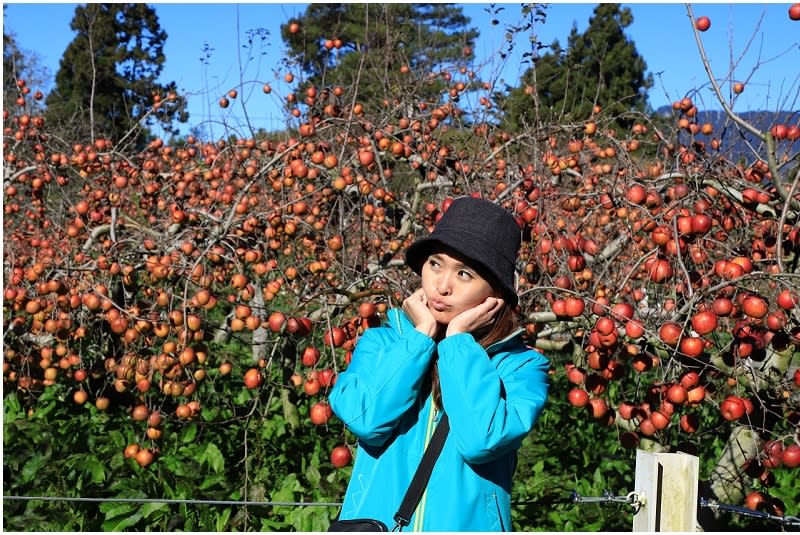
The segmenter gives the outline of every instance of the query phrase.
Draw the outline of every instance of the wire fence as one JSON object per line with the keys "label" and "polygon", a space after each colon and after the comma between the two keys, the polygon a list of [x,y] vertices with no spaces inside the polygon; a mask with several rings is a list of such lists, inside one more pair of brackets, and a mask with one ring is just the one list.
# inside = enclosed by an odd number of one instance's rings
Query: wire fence
{"label": "wire fence", "polygon": [[[306,502],[227,500],[177,499],[143,498],[122,498],[63,497],[41,496],[4,496],[3,501],[32,501],[93,502],[134,503],[142,504],[149,503],[192,505],[266,507],[340,507],[342,502]],[[639,508],[645,504],[645,498],[633,492],[623,496],[615,494],[609,491],[605,491],[602,496],[582,496],[573,490],[568,497],[533,501],[512,502],[512,506],[527,505],[540,505],[544,503],[548,505],[585,504],[608,504],[613,503],[630,505],[638,512]],[[728,512],[775,522],[787,527],[800,527],[800,518],[788,515],[782,516],[775,515],[765,512],[727,504],[721,504],[705,498],[699,498],[698,505],[702,508],[707,508],[717,511]]]}

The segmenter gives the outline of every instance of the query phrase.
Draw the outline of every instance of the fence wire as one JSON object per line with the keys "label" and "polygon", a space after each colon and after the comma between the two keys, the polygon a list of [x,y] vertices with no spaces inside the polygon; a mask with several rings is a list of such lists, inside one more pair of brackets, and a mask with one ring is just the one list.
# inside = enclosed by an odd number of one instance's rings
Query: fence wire
{"label": "fence wire", "polygon": [[699,502],[699,506],[717,511],[722,511],[735,513],[747,516],[754,517],[774,521],[786,526],[800,527],[800,518],[793,516],[781,516],[775,515],[762,511],[757,511],[743,507],[717,503],[700,497]]}
{"label": "fence wire", "polygon": [[[67,497],[39,496],[4,496],[2,501],[91,502],[135,503],[158,503],[167,504],[223,506],[274,507],[340,507],[342,502],[301,502],[279,501],[217,500],[189,499],[131,498]],[[512,502],[512,506],[529,505],[550,505],[619,503],[633,506],[637,512],[646,502],[645,497],[632,491],[624,496],[616,495],[609,491],[604,491],[603,496],[582,496],[573,490],[568,497],[559,497],[534,501]],[[720,511],[729,512],[776,522],[785,526],[800,527],[800,518],[788,515],[780,516],[761,511],[755,511],[744,507],[722,504],[701,497],[698,502],[699,507]]]}
{"label": "fence wire", "polygon": [[161,503],[171,505],[181,504],[190,505],[233,506],[257,506],[280,507],[305,507],[309,506],[330,507],[338,507],[343,505],[339,502],[292,502],[270,501],[224,500],[180,499],[136,498],[109,498],[73,497],[27,496],[3,496],[3,500],[20,501],[53,501],[76,502],[101,502],[124,503]]}

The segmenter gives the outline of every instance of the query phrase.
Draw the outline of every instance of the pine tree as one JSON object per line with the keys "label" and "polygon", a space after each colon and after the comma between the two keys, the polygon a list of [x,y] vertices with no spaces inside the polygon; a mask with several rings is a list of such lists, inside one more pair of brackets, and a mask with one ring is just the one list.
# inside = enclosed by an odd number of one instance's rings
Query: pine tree
{"label": "pine tree", "polygon": [[157,82],[165,61],[163,48],[168,35],[161,29],[154,9],[145,4],[90,4],[76,7],[71,27],[77,34],[64,52],[56,78],[56,87],[47,99],[47,118],[52,124],[61,126],[80,138],[105,136],[113,140],[134,139],[141,144],[150,135],[149,128],[158,121],[168,132],[177,133],[172,126],[175,120],[185,122],[188,118],[184,100],[175,93],[175,83],[161,84]]}
{"label": "pine tree", "polygon": [[463,14],[461,8],[446,4],[407,4],[401,3],[379,4],[368,3],[338,4],[310,4],[302,17],[281,26],[282,36],[288,47],[289,58],[298,65],[306,76],[307,84],[319,87],[342,86],[353,89],[357,83],[358,99],[368,105],[381,103],[386,98],[396,96],[400,88],[414,80],[423,86],[425,98],[433,99],[442,86],[429,76],[471,55],[471,49],[479,32],[474,28],[469,28],[470,19]]}
{"label": "pine tree", "polygon": [[638,53],[634,43],[625,36],[624,31],[634,20],[629,8],[621,9],[618,4],[597,4],[585,33],[579,33],[574,25],[568,38],[567,49],[563,51],[558,41],[554,41],[549,52],[534,60],[534,66],[523,74],[520,87],[511,91],[505,105],[507,120],[511,128],[519,128],[537,121],[535,104],[538,100],[538,119],[545,122],[557,122],[562,124],[581,121],[590,116],[595,105],[599,105],[608,114],[617,118],[617,123],[623,127],[631,121],[624,116],[631,111],[643,112],[647,110],[647,89],[653,85],[652,76],[646,74],[646,63]]}

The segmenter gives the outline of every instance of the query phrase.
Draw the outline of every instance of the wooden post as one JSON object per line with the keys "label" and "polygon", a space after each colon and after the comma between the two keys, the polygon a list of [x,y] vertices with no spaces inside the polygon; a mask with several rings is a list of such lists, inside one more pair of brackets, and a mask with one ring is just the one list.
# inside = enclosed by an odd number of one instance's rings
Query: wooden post
{"label": "wooden post", "polygon": [[633,532],[692,532],[696,531],[698,500],[699,458],[683,453],[654,453],[637,450],[634,490],[640,497],[644,496],[645,503],[634,516],[633,525]]}

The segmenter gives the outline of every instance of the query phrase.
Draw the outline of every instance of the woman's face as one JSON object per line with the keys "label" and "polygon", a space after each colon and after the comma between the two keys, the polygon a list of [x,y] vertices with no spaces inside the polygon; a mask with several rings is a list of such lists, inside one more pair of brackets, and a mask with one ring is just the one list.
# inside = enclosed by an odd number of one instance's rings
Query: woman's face
{"label": "woman's face", "polygon": [[427,306],[439,324],[447,324],[460,313],[476,306],[483,302],[489,297],[500,297],[500,293],[495,290],[478,272],[467,265],[460,259],[445,252],[439,251],[430,255],[423,265],[421,272],[422,287],[427,301]]}

